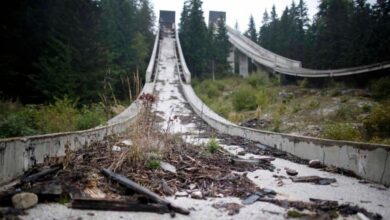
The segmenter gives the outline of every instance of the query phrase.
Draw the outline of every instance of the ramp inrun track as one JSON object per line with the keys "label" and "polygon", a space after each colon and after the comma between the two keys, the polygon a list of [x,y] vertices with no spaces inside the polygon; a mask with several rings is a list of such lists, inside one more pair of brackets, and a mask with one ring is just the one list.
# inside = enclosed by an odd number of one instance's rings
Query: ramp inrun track
{"label": "ramp inrun track", "polygon": [[292,60],[274,53],[263,48],[238,32],[230,27],[227,26],[229,41],[232,45],[244,54],[255,62],[273,70],[275,72],[286,75],[300,77],[316,78],[331,77],[349,76],[361,74],[386,69],[390,69],[390,61],[368,65],[356,67],[339,69],[321,70],[316,70],[312,69],[302,68],[302,64],[300,61]]}

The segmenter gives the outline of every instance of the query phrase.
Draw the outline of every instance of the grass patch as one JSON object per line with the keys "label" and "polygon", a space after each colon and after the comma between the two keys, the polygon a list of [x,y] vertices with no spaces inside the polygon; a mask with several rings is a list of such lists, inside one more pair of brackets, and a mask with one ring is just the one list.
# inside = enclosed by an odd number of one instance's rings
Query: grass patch
{"label": "grass patch", "polygon": [[155,159],[150,160],[148,161],[146,166],[147,166],[148,169],[154,170],[160,168],[160,161]]}
{"label": "grass patch", "polygon": [[215,138],[210,138],[208,142],[207,141],[207,146],[208,152],[213,153],[217,152],[220,148],[220,146],[217,139]]}
{"label": "grass patch", "polygon": [[260,88],[260,87],[268,85],[270,81],[269,82],[269,78],[266,73],[262,72],[259,72],[251,74],[245,79],[246,81],[246,82],[254,88]]}
{"label": "grass patch", "polygon": [[362,140],[362,136],[358,129],[347,123],[331,123],[333,124],[328,124],[324,126],[324,128],[322,132],[322,137],[324,138],[336,140],[360,141]]}

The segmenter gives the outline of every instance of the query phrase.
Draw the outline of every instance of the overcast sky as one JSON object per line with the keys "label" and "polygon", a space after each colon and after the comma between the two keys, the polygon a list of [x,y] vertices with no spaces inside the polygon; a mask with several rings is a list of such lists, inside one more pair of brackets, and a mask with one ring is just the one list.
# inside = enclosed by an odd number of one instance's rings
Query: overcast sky
{"label": "overcast sky", "polygon": [[[237,20],[240,31],[246,30],[248,25],[249,17],[251,14],[254,16],[257,28],[259,27],[261,22],[264,11],[266,9],[270,12],[273,4],[274,6],[275,4],[277,12],[280,17],[285,7],[291,5],[292,0],[203,0],[203,8],[204,14],[206,21],[206,25],[208,22],[208,15],[210,10],[217,11],[225,11],[227,14],[227,24],[233,28]],[[176,21],[180,20],[180,14],[182,10],[183,6],[184,0],[151,0],[154,7],[155,13],[158,20],[159,12],[161,10],[171,10],[176,11]],[[306,3],[309,9],[309,16],[311,20],[315,13],[316,14],[318,5],[320,0],[305,0]],[[369,2],[375,2],[375,0],[369,0]],[[300,0],[295,0],[296,4]]]}

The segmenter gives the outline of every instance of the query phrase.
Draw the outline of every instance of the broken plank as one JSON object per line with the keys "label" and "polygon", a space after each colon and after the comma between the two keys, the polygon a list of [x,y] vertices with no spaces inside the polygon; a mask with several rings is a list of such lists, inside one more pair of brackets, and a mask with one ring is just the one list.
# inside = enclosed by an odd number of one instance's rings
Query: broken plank
{"label": "broken plank", "polygon": [[167,205],[171,202],[169,202],[161,198],[160,196],[146,188],[119,174],[117,174],[108,169],[102,169],[101,171],[103,175],[107,176],[111,179],[117,182],[123,186],[143,195],[147,196],[147,198],[154,202],[163,204]]}
{"label": "broken plank", "polygon": [[265,164],[269,164],[275,158],[264,158],[250,159],[232,158],[231,159],[231,163],[237,165],[252,165]]}
{"label": "broken plank", "polygon": [[25,183],[30,182],[34,182],[41,178],[46,176],[59,170],[60,168],[61,170],[61,166],[54,166],[56,167],[49,168],[34,174],[28,176],[22,179],[21,182]]}
{"label": "broken plank", "polygon": [[151,212],[163,214],[164,213],[171,213],[170,209],[164,204],[155,204],[157,203],[150,204],[132,203],[124,201],[112,200],[95,199],[87,198],[74,198],[71,203],[71,208],[78,209],[96,210],[115,211],[124,211],[147,212]]}
{"label": "broken plank", "polygon": [[165,205],[170,209],[178,213],[182,214],[187,215],[190,213],[188,210],[174,205],[170,202],[160,197],[160,196],[146,188],[132,181],[124,176],[115,173],[108,169],[102,169],[101,171],[103,175],[104,175],[117,182],[123,186],[132,190],[140,194],[142,194],[152,201],[158,203]]}
{"label": "broken plank", "polygon": [[256,159],[246,159],[232,158],[231,161],[232,164],[237,165],[256,165],[260,163],[260,160]]}
{"label": "broken plank", "polygon": [[336,179],[332,178],[324,178],[317,176],[301,176],[297,177],[290,177],[290,179],[294,182],[301,182],[305,183],[310,182],[321,185],[328,185],[337,181]]}

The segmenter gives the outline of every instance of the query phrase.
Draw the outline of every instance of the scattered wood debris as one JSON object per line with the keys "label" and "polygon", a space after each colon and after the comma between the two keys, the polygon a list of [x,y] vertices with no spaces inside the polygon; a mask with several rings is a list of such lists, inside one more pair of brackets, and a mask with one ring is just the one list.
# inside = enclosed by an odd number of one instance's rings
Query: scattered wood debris
{"label": "scattered wood debris", "polygon": [[165,213],[171,213],[171,211],[166,205],[162,204],[155,203],[149,204],[144,204],[137,202],[132,202],[117,200],[96,199],[86,198],[74,198],[71,203],[71,207],[77,209],[97,210],[122,211],[133,211],[152,212],[164,214]]}
{"label": "scattered wood debris", "polygon": [[165,205],[170,211],[174,211],[181,214],[187,215],[191,212],[183,208],[174,205],[168,201],[162,198],[153,192],[152,192],[148,189],[132,181],[121,175],[114,173],[111,171],[107,169],[102,169],[101,172],[106,176],[122,185],[131,190],[139,194],[144,195],[149,199],[154,202],[158,204]]}
{"label": "scattered wood debris", "polygon": [[329,185],[329,184],[337,182],[336,179],[332,178],[325,178],[317,176],[301,176],[297,177],[290,177],[290,178],[293,182],[297,182],[308,183],[308,182],[313,183],[319,185]]}
{"label": "scattered wood debris", "polygon": [[[293,208],[301,212],[302,211],[306,210],[314,212],[314,216],[310,216],[314,219],[318,219],[321,217],[326,217],[320,219],[331,219],[338,218],[339,214],[345,217],[351,215],[356,215],[360,213],[367,217],[368,219],[375,220],[381,220],[382,216],[379,214],[369,212],[362,208],[348,204],[342,204],[340,205],[337,201],[333,201],[316,199],[311,198],[310,200],[311,202],[294,201],[282,200],[265,198],[261,198],[257,201],[267,202],[286,208]],[[292,214],[303,214],[301,213],[289,213]]]}

